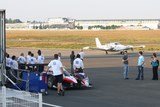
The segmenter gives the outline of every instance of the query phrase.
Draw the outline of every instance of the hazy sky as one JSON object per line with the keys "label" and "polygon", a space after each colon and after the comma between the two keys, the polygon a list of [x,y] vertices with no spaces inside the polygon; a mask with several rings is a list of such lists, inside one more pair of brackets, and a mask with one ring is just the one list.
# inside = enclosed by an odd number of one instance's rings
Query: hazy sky
{"label": "hazy sky", "polygon": [[0,0],[0,8],[2,9],[6,9],[7,14],[7,18],[18,18],[24,21],[29,20],[39,20],[44,21],[48,19],[46,18],[57,17],[69,17],[79,19],[108,19],[131,18],[129,19],[136,18],[146,18],[144,19],[151,18],[160,18],[160,0]]}

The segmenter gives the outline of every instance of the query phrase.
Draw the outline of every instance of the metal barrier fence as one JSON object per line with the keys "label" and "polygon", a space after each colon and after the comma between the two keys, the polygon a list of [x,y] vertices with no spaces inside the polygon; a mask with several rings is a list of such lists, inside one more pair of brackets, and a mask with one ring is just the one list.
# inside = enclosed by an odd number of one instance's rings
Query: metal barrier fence
{"label": "metal barrier fence", "polygon": [[0,90],[0,107],[42,107],[42,94],[31,93],[29,92],[15,90],[7,88],[4,85]]}
{"label": "metal barrier fence", "polygon": [[55,105],[47,103],[44,103],[42,99],[42,94],[39,93],[39,94],[27,92],[26,91],[22,91],[6,88],[5,86],[1,86],[3,87],[0,87],[0,107],[43,107],[43,104],[46,107],[63,107],[61,106]]}

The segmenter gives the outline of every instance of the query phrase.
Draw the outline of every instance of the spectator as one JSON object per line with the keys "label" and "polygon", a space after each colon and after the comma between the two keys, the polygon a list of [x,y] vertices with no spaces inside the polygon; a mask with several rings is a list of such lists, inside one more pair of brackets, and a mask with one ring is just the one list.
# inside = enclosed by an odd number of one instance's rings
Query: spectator
{"label": "spectator", "polygon": [[31,56],[29,60],[28,64],[33,64],[29,66],[30,71],[31,70],[35,70],[35,65],[33,65],[37,63],[36,57],[35,59],[33,52],[32,54],[31,52]]}
{"label": "spectator", "polygon": [[10,65],[11,65],[11,69],[18,70],[18,62],[16,60],[16,56],[12,56],[12,59]]}
{"label": "spectator", "polygon": [[18,60],[19,65],[19,69],[25,69],[26,60],[24,56],[24,53],[21,53],[20,56],[19,55],[17,62]]}
{"label": "spectator", "polygon": [[139,79],[143,80],[144,78],[144,66],[145,60],[143,54],[143,52],[141,51],[139,52],[138,65],[138,74],[136,80],[141,80]]}
{"label": "spectator", "polygon": [[129,79],[128,76],[129,69],[128,62],[129,64],[128,59],[128,55],[126,50],[124,53],[124,55],[122,59],[123,64],[124,68],[124,73],[123,73],[125,81],[127,79]]}
{"label": "spectator", "polygon": [[36,58],[35,58],[33,53],[31,53],[31,56],[29,60],[29,64],[36,64],[37,62]]}
{"label": "spectator", "polygon": [[31,57],[31,53],[32,55],[31,51],[28,51],[28,54],[26,58],[28,60],[26,61],[27,63],[28,64]]}
{"label": "spectator", "polygon": [[12,56],[12,60],[10,66],[11,64],[11,67],[12,71],[10,73],[12,74],[11,79],[12,81],[16,82],[16,79],[13,77],[17,77],[18,72],[17,74],[18,70],[18,62],[16,60],[16,56]]}
{"label": "spectator", "polygon": [[44,57],[41,52],[41,50],[38,50],[37,54],[38,53],[37,63],[41,65],[38,65],[38,70],[40,73],[43,72],[44,68],[44,64],[43,66],[45,58]]}
{"label": "spectator", "polygon": [[79,54],[82,61],[84,60],[85,53],[84,52],[82,48],[81,51]]}
{"label": "spectator", "polygon": [[158,72],[159,60],[157,58],[157,54],[155,53],[153,53],[151,64],[152,66],[153,76],[152,80],[158,80]]}
{"label": "spectator", "polygon": [[74,74],[73,63],[73,62],[75,58],[75,55],[73,50],[70,55],[70,59],[71,67],[71,73]]}
{"label": "spectator", "polygon": [[11,64],[10,66],[12,59],[10,57],[10,56],[7,52],[6,54],[6,70],[9,70],[11,68]]}
{"label": "spectator", "polygon": [[[11,67],[11,63],[12,59],[11,59],[9,54],[7,52],[6,55],[6,74],[10,79],[11,77],[10,71]],[[6,82],[8,83],[6,84],[10,83],[8,79]]]}

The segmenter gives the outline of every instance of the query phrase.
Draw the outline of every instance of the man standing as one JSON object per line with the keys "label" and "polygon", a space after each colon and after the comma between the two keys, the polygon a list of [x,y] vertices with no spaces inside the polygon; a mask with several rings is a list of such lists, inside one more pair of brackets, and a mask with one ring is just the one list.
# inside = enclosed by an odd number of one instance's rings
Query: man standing
{"label": "man standing", "polygon": [[7,52],[6,54],[6,69],[7,71],[10,70],[11,67],[11,63],[12,59],[11,59],[9,54]]}
{"label": "man standing", "polygon": [[17,62],[18,60],[19,65],[19,69],[25,69],[26,60],[24,56],[24,53],[21,53],[20,56],[19,55]]}
{"label": "man standing", "polygon": [[63,68],[62,64],[60,60],[58,60],[58,54],[55,54],[54,56],[54,60],[53,60],[48,64],[48,68],[47,72],[49,69],[53,71],[53,76],[55,77],[57,84],[57,95],[61,95],[64,96],[64,90],[62,85],[63,79]]}
{"label": "man standing", "polygon": [[79,54],[82,61],[84,60],[85,52],[84,54],[83,48]]}
{"label": "man standing", "polygon": [[28,56],[27,54],[26,61],[28,65],[31,55],[31,51],[28,51]]}
{"label": "man standing", "polygon": [[36,66],[38,67],[38,72],[40,73],[44,71],[44,64],[43,66],[45,58],[44,57],[42,54],[41,50],[37,50],[39,51],[36,53],[38,53],[37,62],[37,63],[41,65]]}
{"label": "man standing", "polygon": [[31,53],[31,55],[28,61],[28,64],[33,64],[27,67],[29,68],[29,69],[33,71],[34,71],[36,66],[35,65],[37,62],[36,58],[35,58],[33,53]]}
{"label": "man standing", "polygon": [[70,59],[71,67],[71,73],[74,74],[73,63],[73,62],[75,58],[75,55],[73,50],[70,55]]}
{"label": "man standing", "polygon": [[84,66],[83,61],[81,59],[79,54],[77,54],[76,58],[73,63],[73,67],[76,74],[77,73],[83,72]]}
{"label": "man standing", "polygon": [[14,76],[17,77],[18,67],[18,62],[16,60],[16,56],[12,56],[12,62],[11,60],[10,64],[12,71],[9,73],[12,73],[13,77],[12,75],[11,80],[14,82],[16,82],[16,78],[14,78]]}
{"label": "man standing", "polygon": [[124,68],[124,72],[123,75],[125,80],[129,79],[128,76],[129,69],[128,62],[129,64],[128,59],[128,55],[126,50],[124,53],[124,55],[122,59],[123,64]]}
{"label": "man standing", "polygon": [[144,69],[144,60],[145,62],[144,58],[143,53],[142,51],[139,52],[138,65],[138,75],[136,79],[137,80],[141,80],[139,79],[143,80],[144,78],[144,73],[143,75]]}
{"label": "man standing", "polygon": [[59,51],[58,56],[58,60],[61,61],[61,53]]}

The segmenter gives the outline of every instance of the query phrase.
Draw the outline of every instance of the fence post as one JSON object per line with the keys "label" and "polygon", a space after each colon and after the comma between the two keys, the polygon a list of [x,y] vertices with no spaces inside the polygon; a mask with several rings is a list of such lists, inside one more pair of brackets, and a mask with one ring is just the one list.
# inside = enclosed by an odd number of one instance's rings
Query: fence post
{"label": "fence post", "polygon": [[4,86],[2,86],[2,106],[5,107],[6,107],[6,87]]}
{"label": "fence post", "polygon": [[39,93],[39,107],[42,107],[42,95],[43,94]]}

